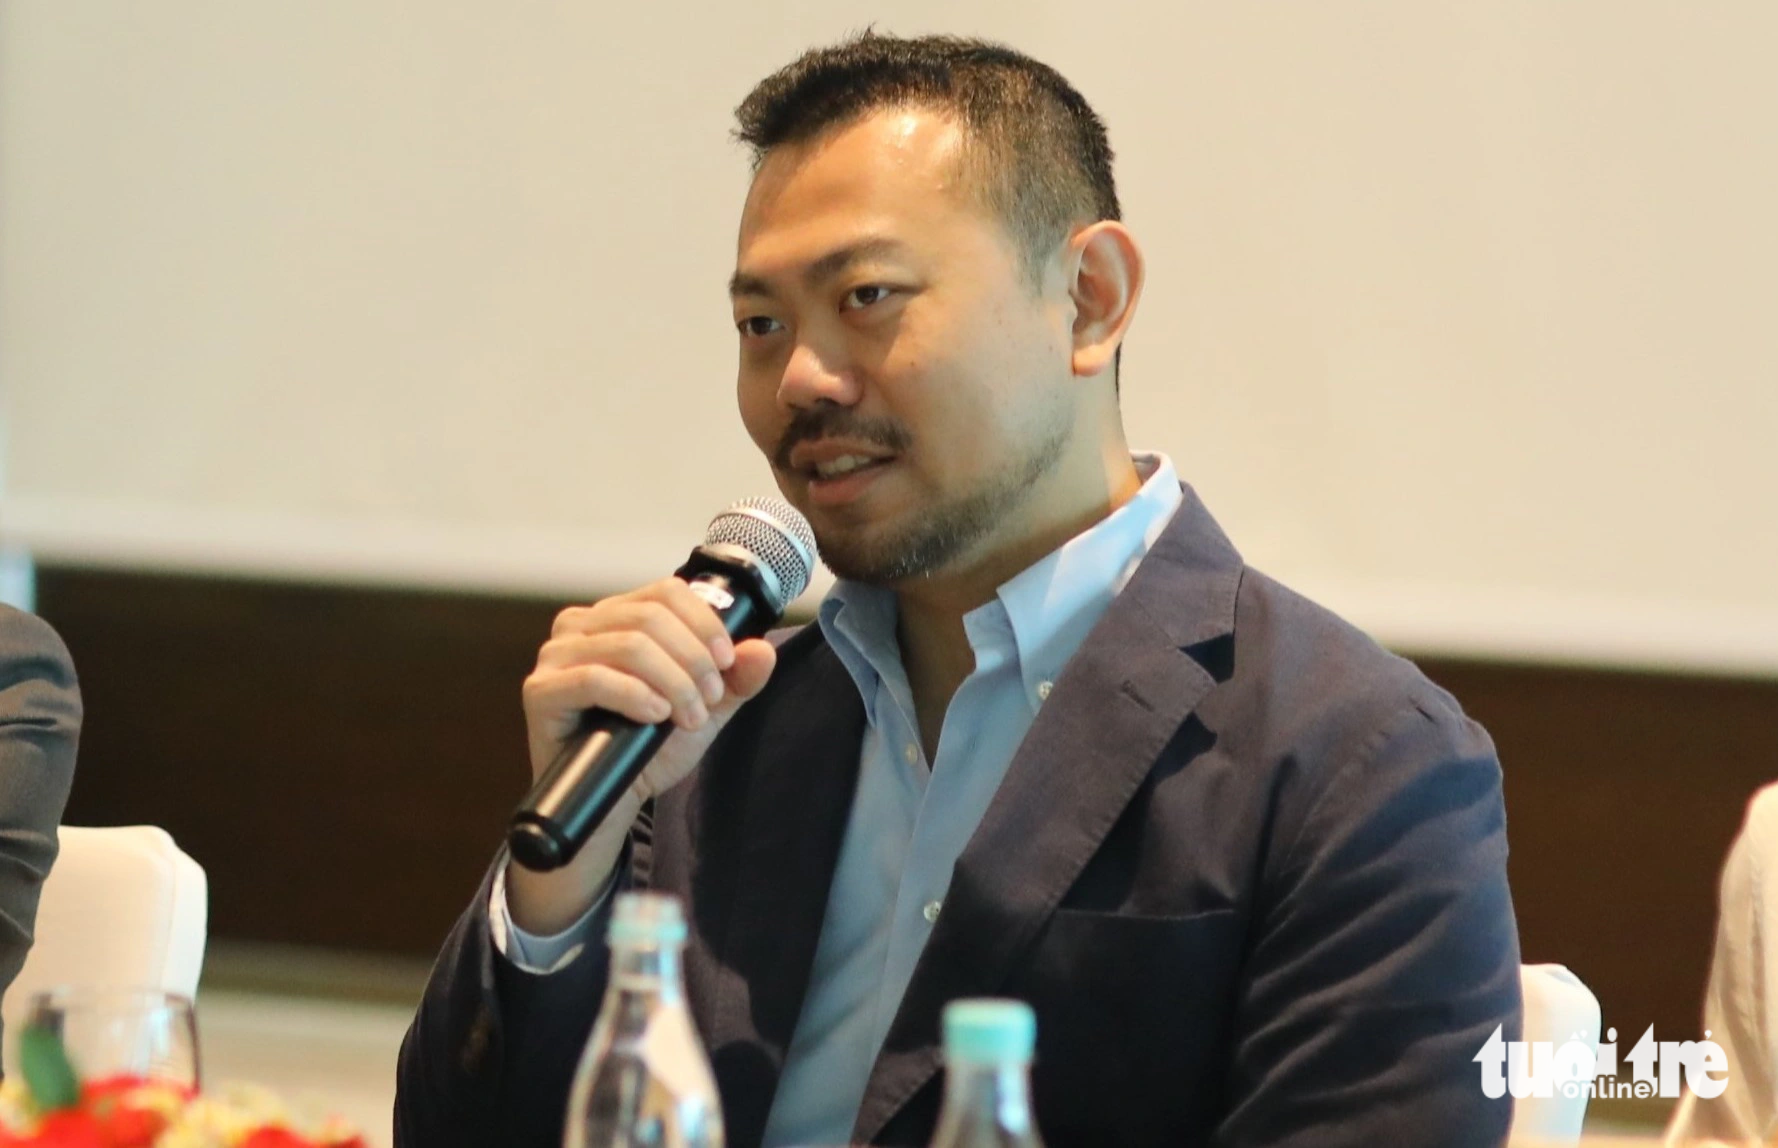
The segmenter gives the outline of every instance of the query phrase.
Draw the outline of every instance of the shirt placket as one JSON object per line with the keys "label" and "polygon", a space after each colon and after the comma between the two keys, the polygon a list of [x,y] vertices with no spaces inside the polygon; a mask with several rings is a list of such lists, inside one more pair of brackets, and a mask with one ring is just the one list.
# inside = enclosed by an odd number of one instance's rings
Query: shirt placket
{"label": "shirt placket", "polygon": [[967,789],[970,751],[979,741],[980,730],[972,725],[991,712],[983,703],[997,679],[1017,664],[1012,635],[1002,613],[985,625],[968,627],[977,667],[960,685],[948,710],[936,760],[927,764],[913,725],[911,705],[891,705],[903,742],[900,767],[910,771],[922,790],[909,836],[895,902],[884,982],[878,993],[877,1022],[879,1036],[886,1036],[920,955],[941,914],[954,862],[965,841],[957,840],[960,811],[956,806],[960,790]]}

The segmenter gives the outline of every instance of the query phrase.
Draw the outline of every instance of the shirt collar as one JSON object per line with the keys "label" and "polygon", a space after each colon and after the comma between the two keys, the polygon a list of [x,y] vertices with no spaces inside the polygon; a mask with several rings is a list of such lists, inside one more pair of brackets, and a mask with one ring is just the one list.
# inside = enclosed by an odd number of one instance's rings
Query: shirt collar
{"label": "shirt collar", "polygon": [[[965,627],[981,662],[981,644],[1009,626],[1026,697],[1035,697],[1040,683],[1054,680],[1129,578],[1184,499],[1175,468],[1166,454],[1140,451],[1131,456],[1143,484],[1127,503],[1001,585],[994,599],[964,616]],[[897,611],[894,593],[881,587],[839,579],[821,603],[817,619],[828,642],[852,676],[869,711],[877,682],[886,681],[897,694],[908,692],[896,634]]]}
{"label": "shirt collar", "polygon": [[1055,680],[1114,598],[1120,592],[1184,498],[1174,467],[1165,454],[1137,454],[1132,458],[1144,480],[1136,495],[1114,512],[1003,584],[996,593],[1013,630],[1027,697],[1034,696],[1041,683]]}

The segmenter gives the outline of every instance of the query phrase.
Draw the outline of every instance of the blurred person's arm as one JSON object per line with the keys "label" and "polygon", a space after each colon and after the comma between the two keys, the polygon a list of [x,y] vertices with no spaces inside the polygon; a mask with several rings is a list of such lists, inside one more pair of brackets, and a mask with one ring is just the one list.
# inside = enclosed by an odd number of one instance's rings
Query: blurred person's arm
{"label": "blurred person's arm", "polygon": [[0,991],[11,985],[30,949],[41,887],[58,852],[56,832],[71,788],[82,709],[75,672],[66,648],[48,624],[28,613],[0,605]]}
{"label": "blurred person's arm", "polygon": [[1771,982],[1778,973],[1778,951],[1773,948],[1773,928],[1778,925],[1778,886],[1772,882],[1773,861],[1778,858],[1778,786],[1769,786],[1755,795],[1725,864],[1720,883],[1720,911],[1713,960],[1705,995],[1704,1028],[1727,1056],[1727,1086],[1719,1098],[1701,1099],[1687,1089],[1668,1129],[1667,1145],[1693,1145],[1712,1140],[1766,1142],[1778,1129],[1778,1102],[1775,1098],[1775,1069],[1778,1065],[1778,993]]}

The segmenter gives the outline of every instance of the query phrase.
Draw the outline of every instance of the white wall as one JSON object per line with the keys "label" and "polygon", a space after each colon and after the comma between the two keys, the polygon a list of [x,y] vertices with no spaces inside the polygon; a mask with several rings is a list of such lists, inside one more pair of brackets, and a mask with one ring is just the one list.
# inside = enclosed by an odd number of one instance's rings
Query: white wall
{"label": "white wall", "polygon": [[0,7],[0,372],[9,443],[0,540],[58,559],[584,595],[668,570],[725,502],[772,486],[732,410],[733,340],[723,288],[746,171],[729,112],[753,82],[802,49],[863,25],[1000,37],[1060,67],[1109,121],[1127,217],[1149,254],[1151,282],[1125,356],[1124,400],[1133,442],[1170,451],[1252,561],[1410,649],[1778,673],[1778,156],[1778,8],[1762,0],[1715,3],[1513,0],[1079,5],[916,0],[885,8],[812,3],[627,5],[369,0],[235,3],[17,0]]}

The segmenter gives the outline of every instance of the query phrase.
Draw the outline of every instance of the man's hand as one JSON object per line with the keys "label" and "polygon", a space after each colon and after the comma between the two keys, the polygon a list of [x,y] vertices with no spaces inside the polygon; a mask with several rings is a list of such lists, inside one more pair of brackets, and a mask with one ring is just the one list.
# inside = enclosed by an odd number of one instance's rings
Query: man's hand
{"label": "man's hand", "polygon": [[715,610],[674,576],[633,591],[559,613],[523,689],[533,779],[541,777],[589,708],[604,708],[645,725],[672,719],[676,726],[634,785],[568,866],[551,873],[537,873],[513,861],[507,871],[508,907],[516,926],[541,936],[558,934],[583,915],[613,870],[630,827],[644,802],[684,780],[739,707],[763,688],[775,665],[776,649],[762,638],[732,642]]}

